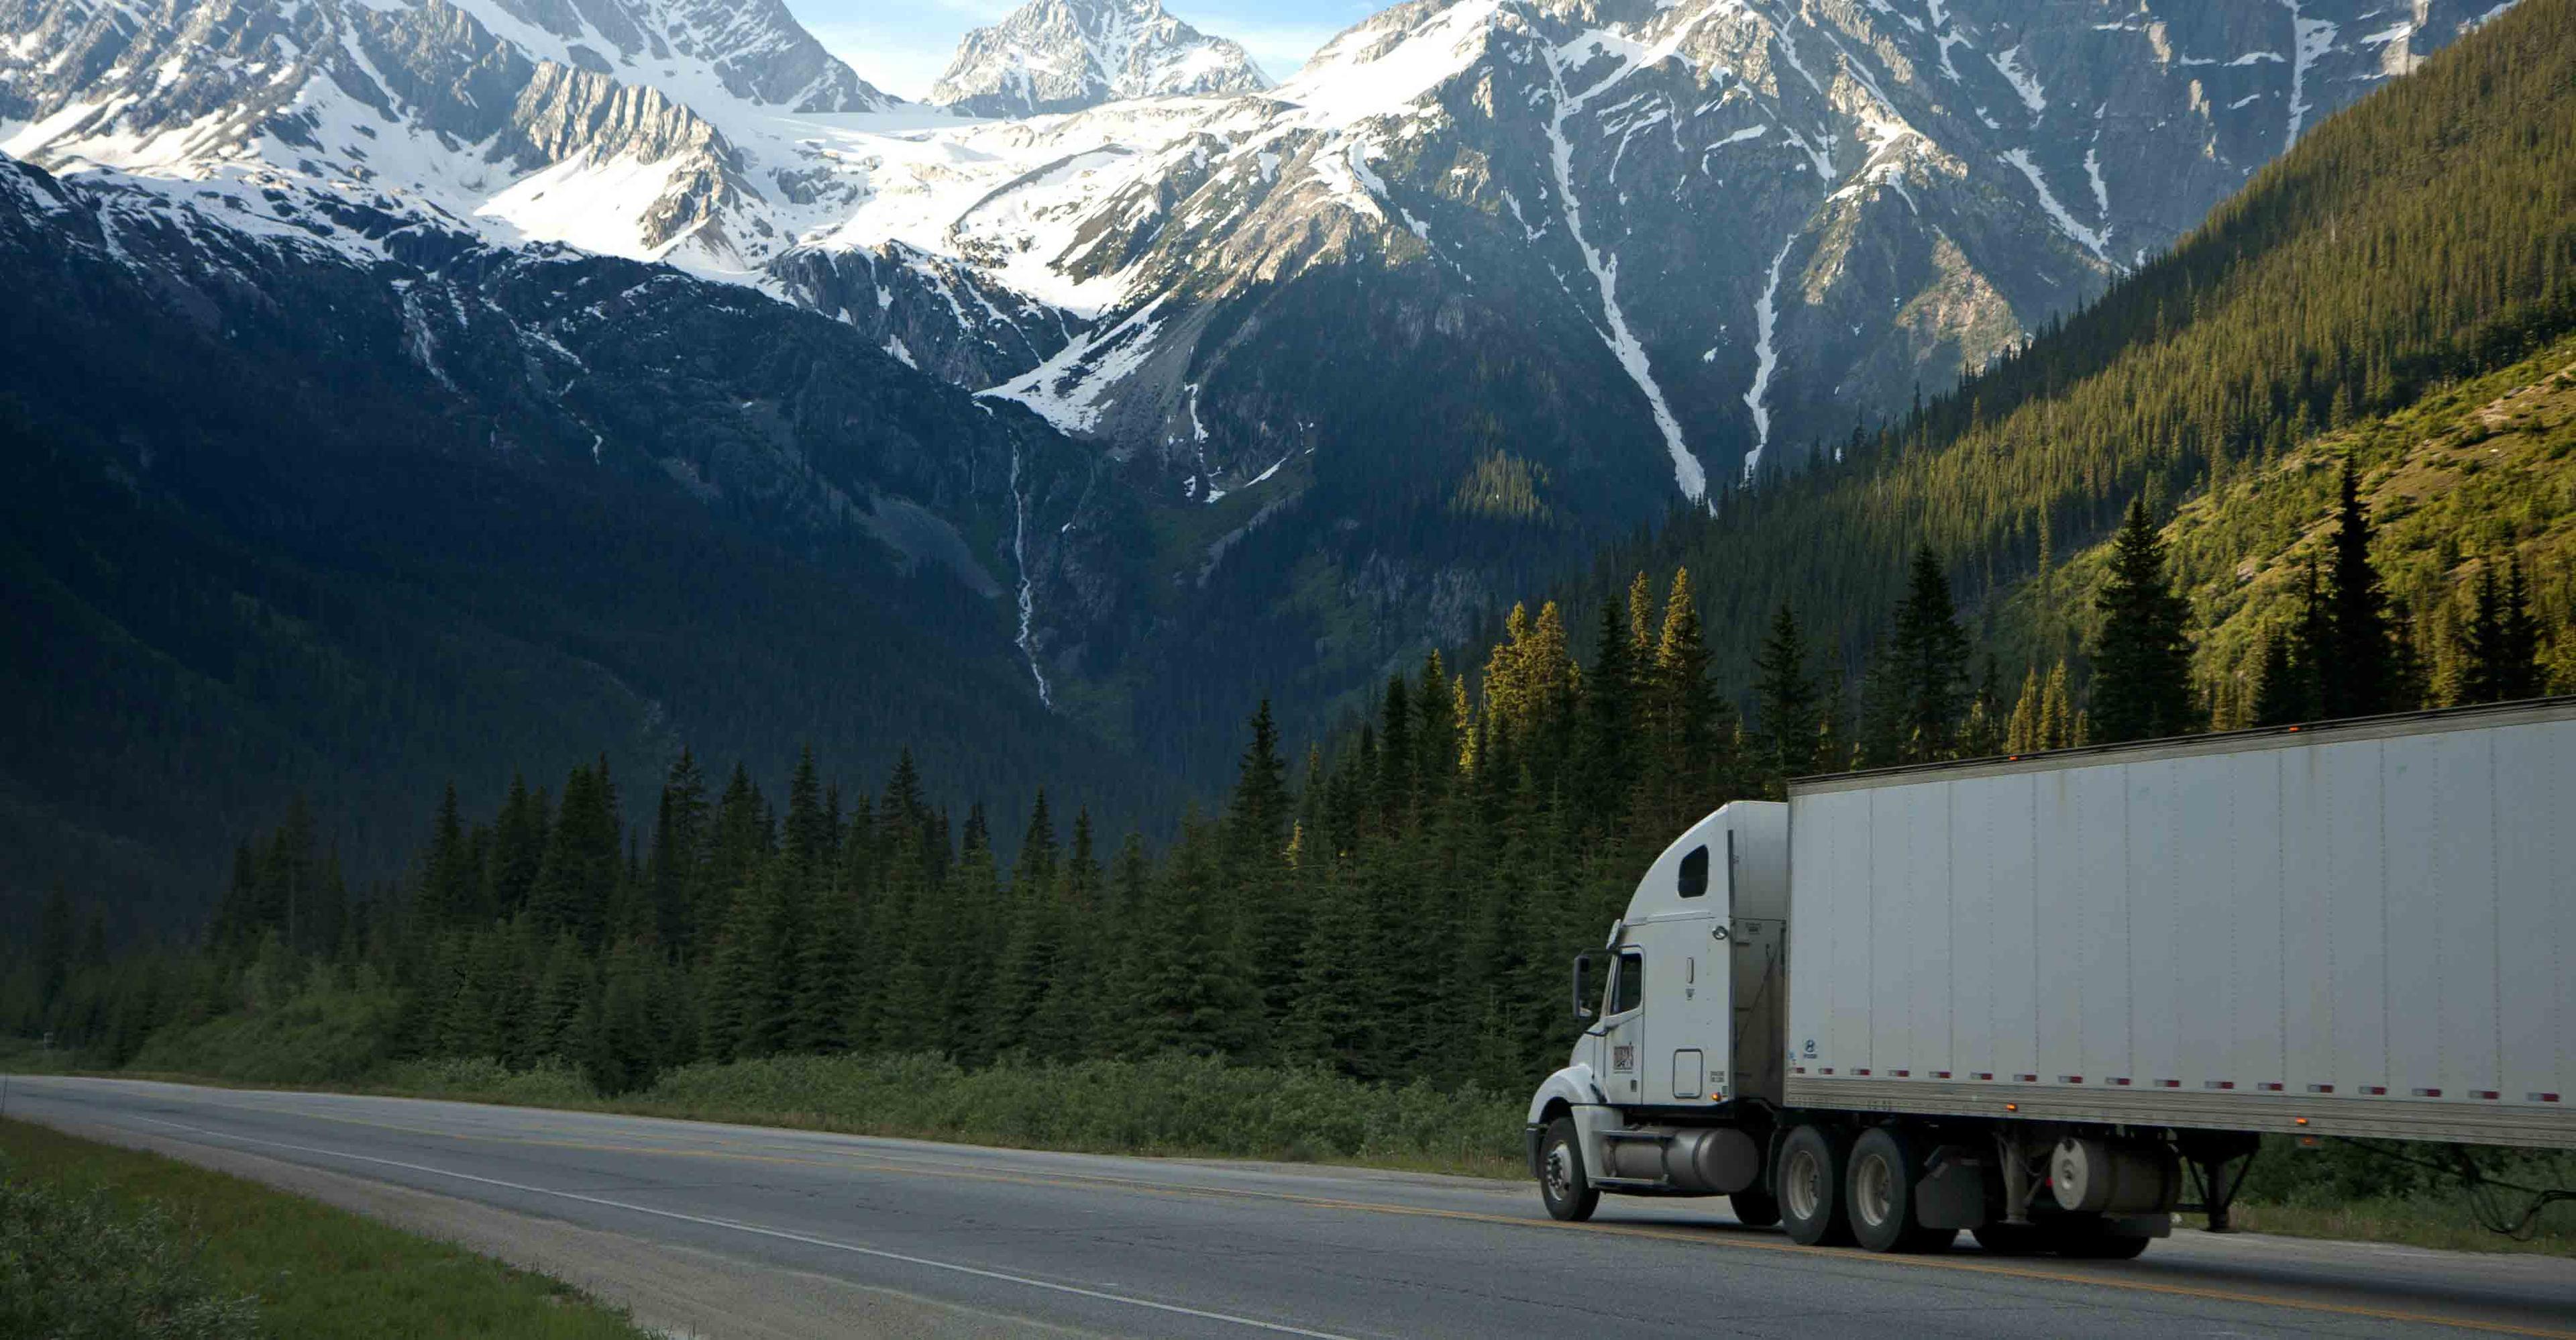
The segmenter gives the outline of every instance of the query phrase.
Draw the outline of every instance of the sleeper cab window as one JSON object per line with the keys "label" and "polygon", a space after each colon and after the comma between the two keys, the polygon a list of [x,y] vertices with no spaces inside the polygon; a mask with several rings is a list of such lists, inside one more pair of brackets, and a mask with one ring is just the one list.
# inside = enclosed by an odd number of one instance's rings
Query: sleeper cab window
{"label": "sleeper cab window", "polygon": [[1684,899],[1699,898],[1707,892],[1709,883],[1709,848],[1703,845],[1689,852],[1680,862],[1678,876],[1678,896]]}

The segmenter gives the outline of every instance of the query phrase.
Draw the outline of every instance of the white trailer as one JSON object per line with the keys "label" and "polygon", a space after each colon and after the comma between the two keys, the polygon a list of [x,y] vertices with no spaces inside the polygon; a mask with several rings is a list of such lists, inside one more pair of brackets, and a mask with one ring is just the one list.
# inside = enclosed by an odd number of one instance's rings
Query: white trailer
{"label": "white trailer", "polygon": [[2168,1232],[2190,1162],[2216,1227],[2263,1131],[2576,1149],[2576,698],[1805,779],[1780,803],[1732,803],[1692,827],[1651,865],[1604,949],[1577,958],[1574,1007],[1587,1032],[1530,1105],[1530,1162],[1552,1214],[1586,1218],[1601,1194],[1730,1195],[1747,1223],[1782,1221],[1800,1242],[1858,1241],[1876,1250],[1925,1249],[1971,1229],[1989,1249],[2126,1257]]}

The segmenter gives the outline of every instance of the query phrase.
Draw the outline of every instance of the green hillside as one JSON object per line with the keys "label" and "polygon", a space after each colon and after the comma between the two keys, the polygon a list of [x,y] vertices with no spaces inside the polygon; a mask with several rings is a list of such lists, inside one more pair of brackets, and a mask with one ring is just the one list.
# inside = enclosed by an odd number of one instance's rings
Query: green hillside
{"label": "green hillside", "polygon": [[[2186,500],[2165,528],[2177,589],[2189,599],[2199,633],[2196,670],[2221,727],[2245,724],[2264,638],[2284,636],[2301,611],[2307,562],[2321,556],[2343,459],[2357,462],[2376,531],[2372,558],[2399,607],[2407,612],[2429,703],[2460,701],[2480,579],[2491,566],[2503,575],[2516,560],[2531,588],[2531,609],[2544,628],[2547,685],[2576,689],[2576,340],[2563,340],[2534,357],[2427,397],[2414,406],[2315,437],[2269,463]],[[1998,639],[2042,665],[2094,645],[2100,619],[2093,606],[2107,568],[2108,545],[2096,547],[2015,591],[2002,607]]]}
{"label": "green hillside", "polygon": [[[1636,572],[1687,567],[1700,582],[1719,683],[1741,691],[1771,615],[1787,603],[1847,673],[1863,665],[1900,593],[1908,553],[1928,542],[1940,557],[1980,637],[2009,662],[2056,649],[2064,629],[2013,617],[2013,592],[2038,570],[2106,537],[2132,498],[2145,497],[2161,522],[2189,502],[2230,520],[2220,530],[2246,536],[2319,520],[2324,477],[2307,475],[2334,451],[2355,446],[2375,472],[2392,466],[2404,440],[2512,385],[2511,369],[2576,329],[2576,0],[2529,0],[2405,78],[2322,124],[2174,251],[2121,282],[2098,303],[1957,390],[1884,428],[1820,447],[1810,467],[1732,495],[1712,517],[1681,516],[1653,538],[1612,549],[1569,597],[1575,624]],[[2561,551],[2541,533],[2566,504],[2494,479],[2441,505],[2401,474],[2382,500],[2408,515],[2388,542],[2472,554],[2499,547],[2505,525],[2539,562]],[[2442,614],[2423,570],[2389,574],[2407,613],[2436,625]],[[2245,629],[2215,631],[2213,672],[2227,672],[2242,655]],[[2215,553],[2194,542],[2183,557],[2196,589]],[[2564,626],[2566,574],[2537,574]],[[2235,613],[2204,591],[2203,617]]]}

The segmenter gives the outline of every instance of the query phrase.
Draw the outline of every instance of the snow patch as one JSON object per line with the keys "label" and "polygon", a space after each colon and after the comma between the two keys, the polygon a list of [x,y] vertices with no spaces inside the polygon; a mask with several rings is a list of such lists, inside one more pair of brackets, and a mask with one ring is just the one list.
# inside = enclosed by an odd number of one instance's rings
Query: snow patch
{"label": "snow patch", "polygon": [[1778,365],[1774,337],[1778,312],[1776,299],[1785,261],[1796,240],[1796,233],[1791,233],[1769,267],[1766,287],[1756,306],[1757,336],[1756,350],[1757,367],[1753,382],[1745,397],[1756,427],[1757,441],[1744,460],[1744,477],[1748,482],[1753,478],[1767,445],[1771,419],[1766,404],[1768,385]]}
{"label": "snow patch", "polygon": [[2033,162],[2027,149],[2014,149],[2001,155],[2002,160],[2018,169],[2032,184],[2044,210],[2063,233],[2083,246],[2099,259],[2107,259],[2105,251],[2107,238],[2105,234],[2080,224],[2058,200],[2048,186],[2038,166]]}

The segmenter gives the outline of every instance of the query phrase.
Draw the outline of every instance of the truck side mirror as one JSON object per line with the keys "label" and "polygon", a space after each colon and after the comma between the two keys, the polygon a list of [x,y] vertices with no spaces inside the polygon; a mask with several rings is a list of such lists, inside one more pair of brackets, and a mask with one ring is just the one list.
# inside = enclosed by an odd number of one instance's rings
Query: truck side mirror
{"label": "truck side mirror", "polygon": [[1574,957],[1572,968],[1572,1011],[1576,1023],[1587,1023],[1596,1017],[1596,1012],[1586,1003],[1591,994],[1588,980],[1594,960],[1594,951],[1584,949]]}

